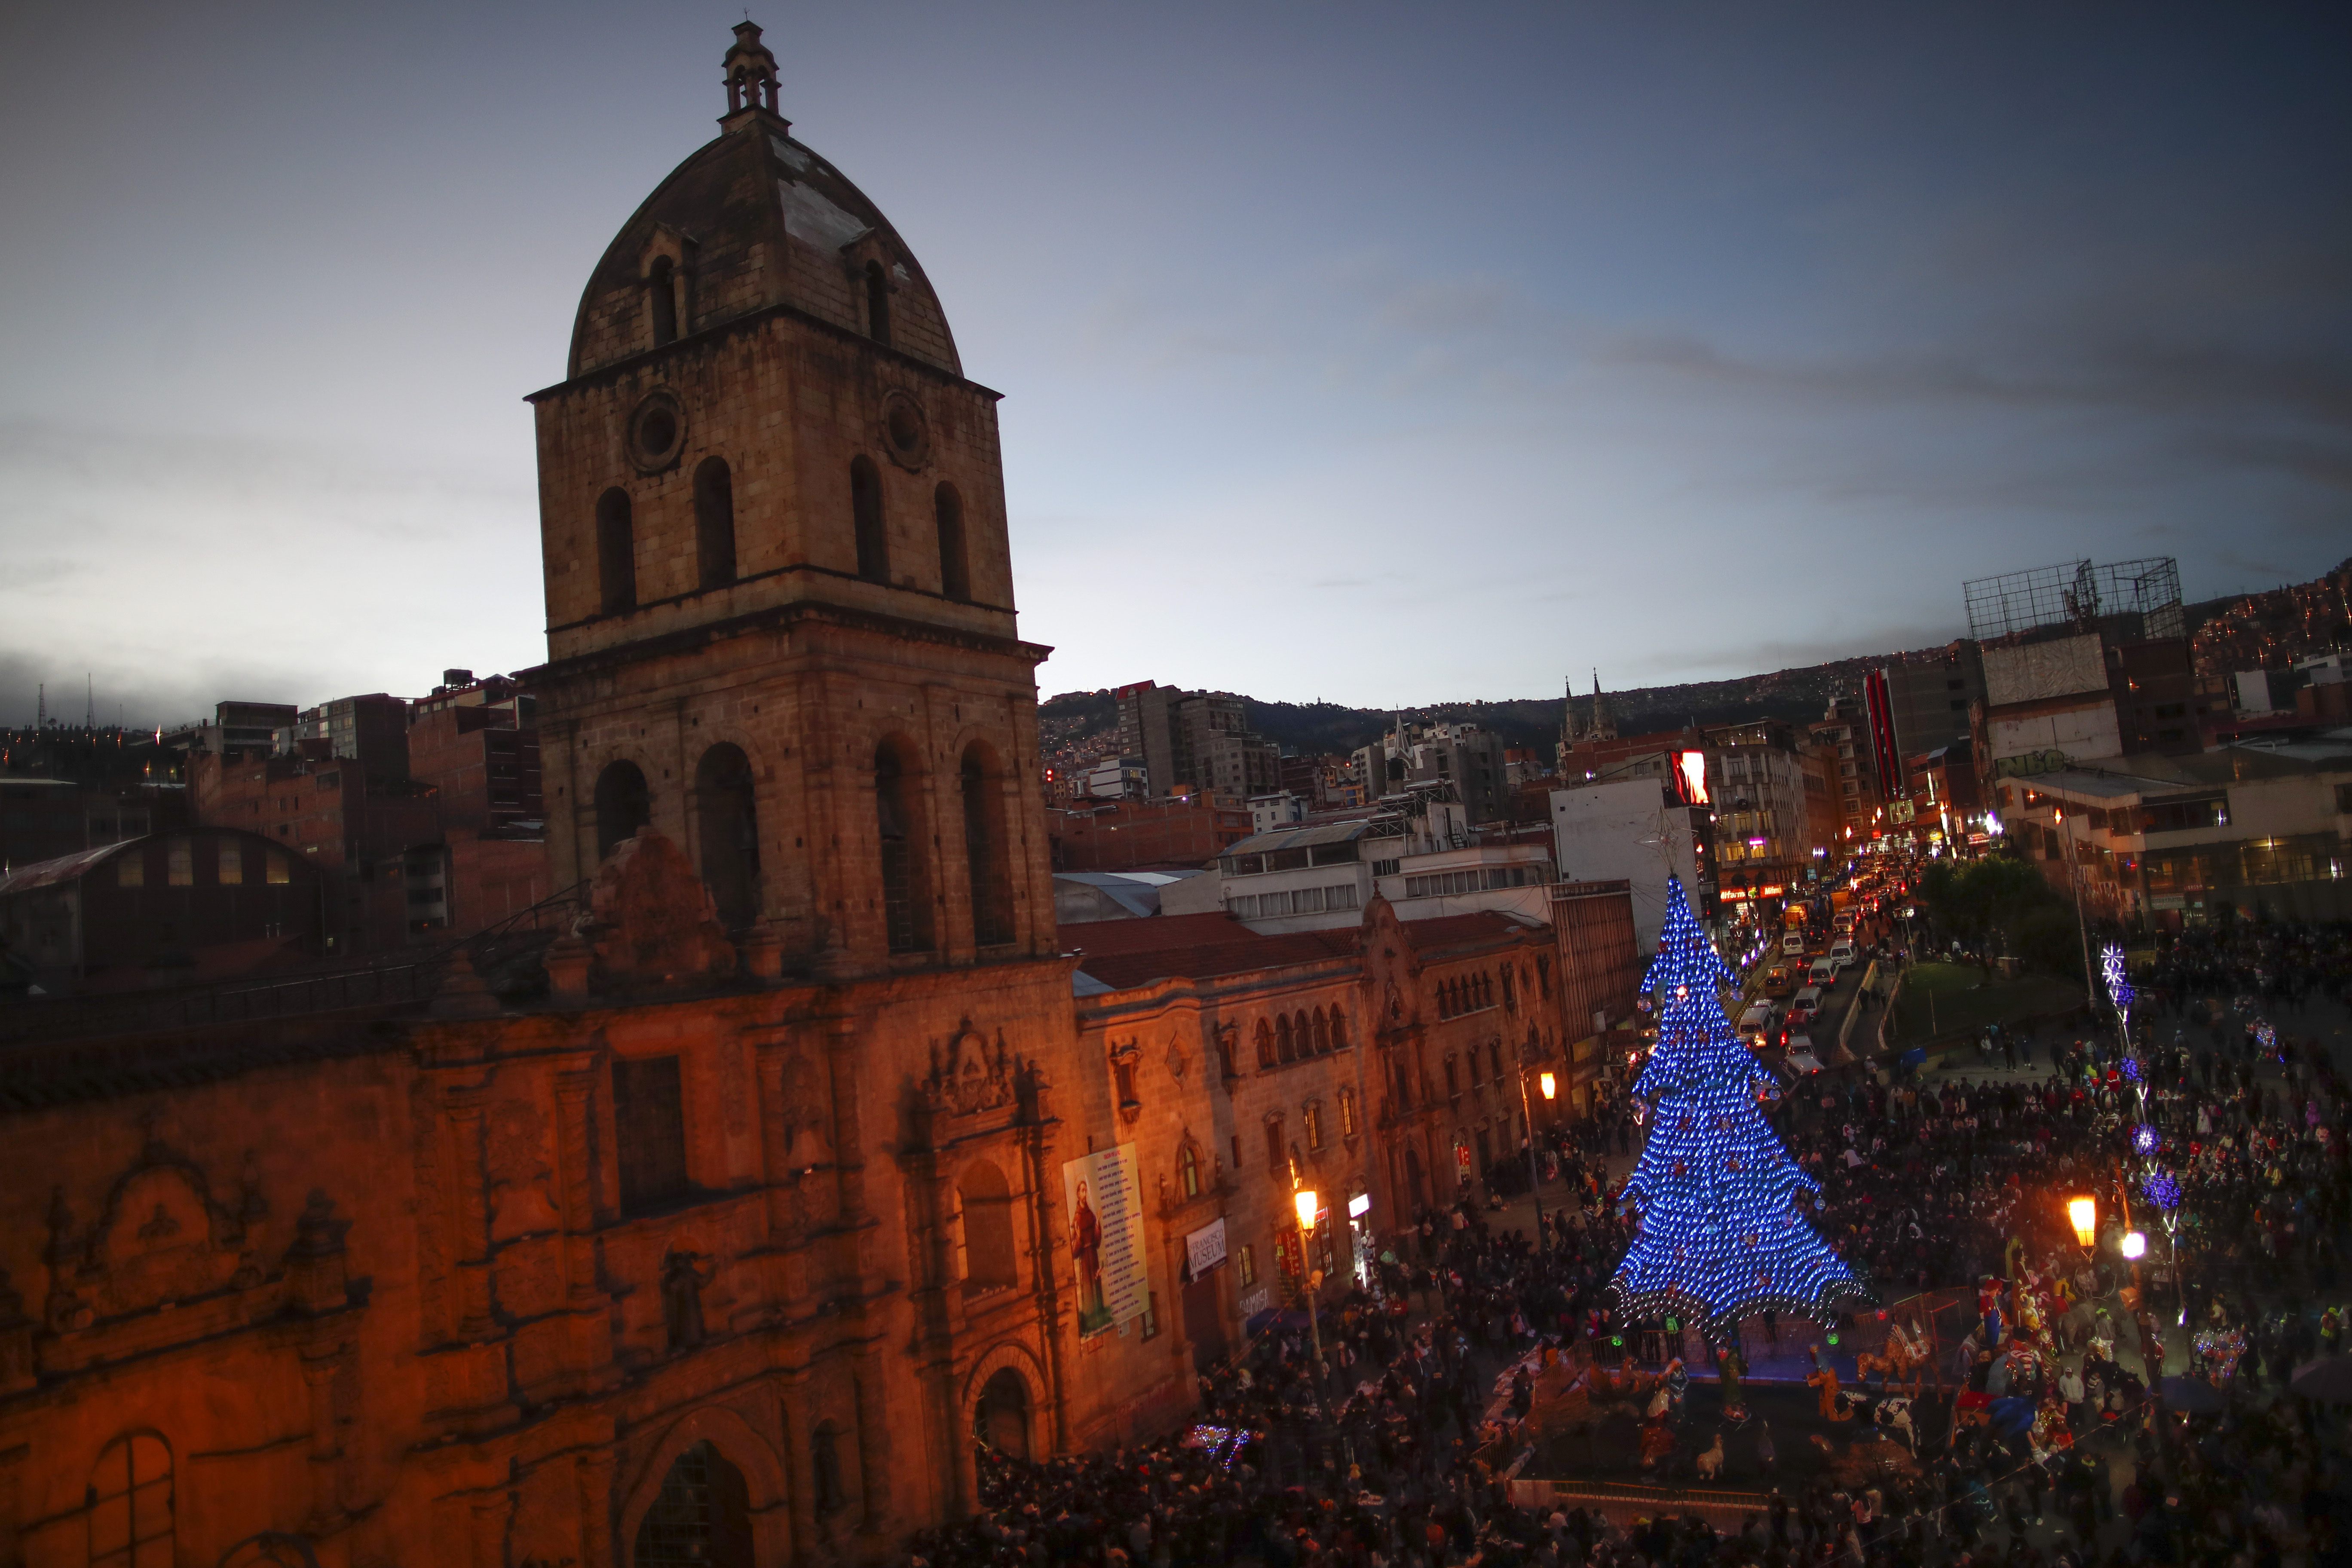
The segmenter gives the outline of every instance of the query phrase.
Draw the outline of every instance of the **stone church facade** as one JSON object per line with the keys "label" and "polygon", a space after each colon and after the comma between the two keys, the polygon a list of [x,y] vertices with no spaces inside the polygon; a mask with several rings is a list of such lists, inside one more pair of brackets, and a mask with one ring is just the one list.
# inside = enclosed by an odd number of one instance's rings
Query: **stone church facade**
{"label": "stone church facade", "polygon": [[1077,1332],[1061,1167],[1121,1139],[1110,1071],[1074,1026],[1071,962],[1057,954],[1035,744],[1035,647],[1016,637],[993,392],[968,380],[923,270],[885,218],[777,112],[775,64],[748,23],[727,56],[723,132],[666,180],[616,237],[584,290],[565,380],[535,395],[551,658],[537,673],[555,886],[577,889],[578,921],[521,969],[458,961],[430,1007],[388,1005],[5,1047],[0,1130],[0,1564],[226,1565],[827,1563],[880,1560],[914,1527],[973,1507],[975,1436],[1013,1451],[1066,1451],[1164,1432],[1192,1401],[1184,1333]]}

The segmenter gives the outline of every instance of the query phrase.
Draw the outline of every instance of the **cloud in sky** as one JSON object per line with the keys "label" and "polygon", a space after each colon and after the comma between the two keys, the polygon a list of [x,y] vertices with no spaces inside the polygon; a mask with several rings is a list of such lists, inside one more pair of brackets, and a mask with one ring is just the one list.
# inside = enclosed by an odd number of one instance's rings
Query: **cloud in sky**
{"label": "cloud in sky", "polygon": [[[2153,6],[2114,16],[2000,5],[1946,15],[1839,5],[1794,17],[1599,6],[1105,8],[911,5],[883,24],[856,11],[769,17],[797,129],[888,210],[942,292],[970,374],[999,389],[1024,635],[1055,646],[1048,691],[1144,678],[1370,703],[1549,693],[1568,668],[1695,679],[1950,635],[1964,577],[2075,557],[2178,552],[2192,596],[2311,574],[2341,557],[2352,505],[2352,111],[2341,14]],[[0,720],[29,714],[32,681],[100,673],[167,718],[229,694],[312,701],[354,690],[422,690],[444,664],[517,668],[543,654],[530,417],[520,395],[557,379],[586,270],[639,200],[709,133],[732,9],[425,4],[363,17],[278,3],[203,12],[136,2],[106,14],[23,13],[0,55]],[[142,78],[137,113],[89,62],[131,41],[173,68]]]}

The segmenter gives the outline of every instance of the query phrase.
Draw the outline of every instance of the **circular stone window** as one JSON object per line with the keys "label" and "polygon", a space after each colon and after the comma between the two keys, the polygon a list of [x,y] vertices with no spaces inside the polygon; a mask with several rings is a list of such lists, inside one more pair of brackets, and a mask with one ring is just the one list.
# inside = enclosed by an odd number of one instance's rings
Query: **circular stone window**
{"label": "circular stone window", "polygon": [[628,454],[635,466],[642,472],[654,472],[677,463],[684,442],[684,419],[677,398],[667,391],[656,391],[646,397],[630,416],[627,437]]}
{"label": "circular stone window", "polygon": [[909,469],[919,468],[928,460],[929,440],[927,422],[919,404],[905,392],[893,390],[884,398],[882,425],[885,445],[894,461]]}

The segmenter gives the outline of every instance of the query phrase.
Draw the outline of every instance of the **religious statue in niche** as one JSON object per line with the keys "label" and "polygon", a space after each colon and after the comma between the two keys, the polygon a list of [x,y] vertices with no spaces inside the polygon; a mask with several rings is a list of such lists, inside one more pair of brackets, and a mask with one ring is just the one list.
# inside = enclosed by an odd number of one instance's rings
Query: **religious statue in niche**
{"label": "religious statue in niche", "polygon": [[668,1350],[672,1353],[701,1345],[707,1337],[700,1290],[717,1275],[715,1263],[706,1271],[704,1255],[687,1249],[674,1249],[665,1255],[660,1286]]}

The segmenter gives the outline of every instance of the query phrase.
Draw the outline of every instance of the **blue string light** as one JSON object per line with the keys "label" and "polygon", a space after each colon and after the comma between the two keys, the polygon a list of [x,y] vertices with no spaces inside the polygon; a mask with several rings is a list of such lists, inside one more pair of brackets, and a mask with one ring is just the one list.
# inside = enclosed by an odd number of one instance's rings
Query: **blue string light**
{"label": "blue string light", "polygon": [[1650,1131],[1623,1196],[1639,1215],[1639,1230],[1610,1288],[1620,1309],[1634,1319],[1658,1318],[1671,1310],[1697,1320],[1710,1340],[1729,1334],[1742,1317],[1769,1310],[1828,1320],[1848,1300],[1867,1304],[1872,1293],[1795,1211],[1801,1194],[1819,1194],[1819,1184],[1794,1163],[1757,1108],[1778,1086],[1738,1037],[1722,1007],[1717,987],[1735,981],[1695,920],[1679,879],[1669,877],[1667,913],[1657,955],[1643,984],[1658,1012],[1658,1038],[1632,1095],[1650,1106]]}

